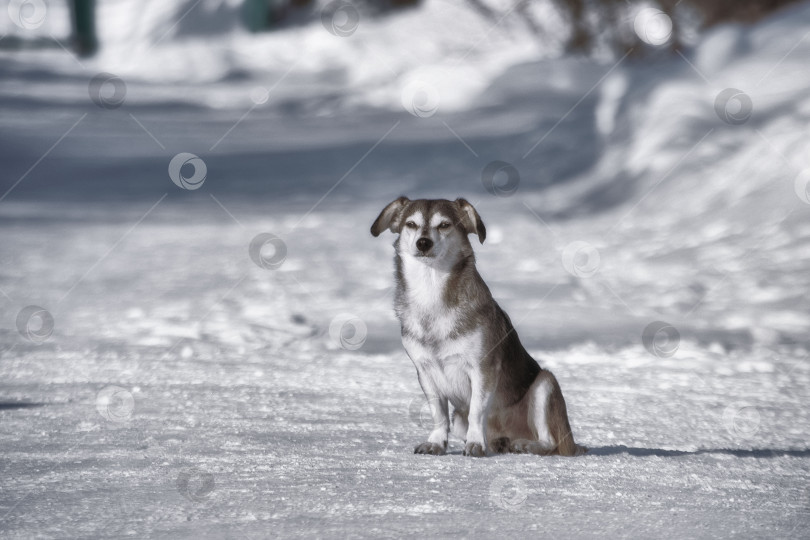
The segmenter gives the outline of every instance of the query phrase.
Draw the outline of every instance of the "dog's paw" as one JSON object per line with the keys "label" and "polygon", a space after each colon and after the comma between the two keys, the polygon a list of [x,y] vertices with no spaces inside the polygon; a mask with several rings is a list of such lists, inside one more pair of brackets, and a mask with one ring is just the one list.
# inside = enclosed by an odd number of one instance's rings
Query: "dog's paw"
{"label": "dog's paw", "polygon": [[414,452],[416,454],[445,455],[446,451],[444,446],[435,443],[427,442],[423,442],[415,447]]}
{"label": "dog's paw", "polygon": [[528,448],[532,441],[521,439],[517,440],[511,441],[510,452],[515,453],[528,453]]}
{"label": "dog's paw", "polygon": [[537,455],[549,455],[555,452],[553,448],[549,448],[537,441],[522,439],[518,440],[512,441],[510,449],[511,453],[525,454],[525,453]]}
{"label": "dog's paw", "polygon": [[506,453],[510,452],[511,445],[509,437],[501,437],[490,442],[490,447],[494,453]]}
{"label": "dog's paw", "polygon": [[467,442],[463,454],[464,456],[479,457],[484,457],[486,454],[482,444],[473,442]]}

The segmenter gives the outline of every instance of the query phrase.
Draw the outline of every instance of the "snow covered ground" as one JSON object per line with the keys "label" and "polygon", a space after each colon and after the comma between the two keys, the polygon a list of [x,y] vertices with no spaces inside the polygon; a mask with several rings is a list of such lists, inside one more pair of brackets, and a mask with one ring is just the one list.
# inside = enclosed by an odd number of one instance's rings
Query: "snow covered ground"
{"label": "snow covered ground", "polygon": [[[96,60],[75,60],[59,47],[0,53],[0,444],[0,530],[4,537],[385,537],[541,535],[552,537],[806,538],[810,524],[808,387],[810,383],[810,83],[810,5],[802,4],[751,27],[724,26],[704,35],[694,49],[648,61],[617,57],[600,61],[555,56],[553,43],[528,48],[525,36],[459,15],[459,4],[427,0],[429,38],[414,60],[399,51],[391,36],[417,38],[418,11],[361,24],[347,39],[331,35],[318,22],[251,40],[234,29],[207,40],[160,28],[131,56],[142,64],[127,68],[124,37]],[[391,236],[373,239],[367,230],[383,205],[398,196],[466,198],[477,207],[489,230],[486,244],[477,247],[479,269],[532,353],[561,380],[577,441],[592,449],[581,459],[505,455],[478,460],[461,457],[459,440],[439,459],[410,453],[426,434],[426,408],[392,313]],[[207,173],[200,189],[182,190],[171,182],[169,164],[180,152],[199,155]],[[443,24],[469,25],[460,43],[440,37]],[[257,249],[264,232],[282,239],[278,249]],[[99,89],[89,81],[103,71],[120,76]],[[461,74],[445,78],[448,48]],[[193,63],[211,71],[194,78],[180,68]],[[367,52],[361,63],[345,62],[347,49]],[[261,56],[277,45],[286,52],[262,65]],[[193,2],[164,2],[182,16]],[[337,67],[328,70],[331,42]]]}

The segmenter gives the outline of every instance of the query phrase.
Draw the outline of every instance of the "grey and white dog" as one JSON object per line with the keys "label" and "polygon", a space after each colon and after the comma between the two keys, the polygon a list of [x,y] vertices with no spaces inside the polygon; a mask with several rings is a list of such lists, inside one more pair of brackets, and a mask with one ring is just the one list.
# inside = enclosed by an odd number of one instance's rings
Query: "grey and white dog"
{"label": "grey and white dog", "polygon": [[395,311],[400,321],[403,344],[417,371],[419,382],[429,403],[434,426],[426,441],[415,447],[415,454],[446,454],[449,431],[465,441],[464,455],[477,457],[507,452],[571,456],[583,454],[588,449],[575,443],[569,423],[566,406],[559,384],[550,371],[542,369],[523,347],[508,316],[496,302],[476,269],[474,254],[467,234],[476,234],[483,244],[487,231],[476,209],[466,200],[411,200],[402,196],[386,206],[370,229],[375,238],[387,229],[399,236],[395,242]]}

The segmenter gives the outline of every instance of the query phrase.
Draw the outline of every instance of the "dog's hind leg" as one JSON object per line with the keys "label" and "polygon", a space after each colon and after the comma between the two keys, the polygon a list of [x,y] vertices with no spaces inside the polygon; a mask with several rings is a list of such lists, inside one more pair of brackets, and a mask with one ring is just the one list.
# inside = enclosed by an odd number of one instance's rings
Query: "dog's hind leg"
{"label": "dog's hind leg", "polygon": [[512,446],[514,452],[526,452],[543,455],[554,454],[565,456],[572,456],[584,454],[588,449],[575,443],[568,419],[566,404],[557,380],[550,371],[542,370],[537,376],[530,390],[529,421],[536,437],[536,441],[515,441]]}
{"label": "dog's hind leg", "polygon": [[555,448],[539,441],[524,439],[516,439],[518,440],[510,441],[508,452],[521,454],[525,453],[539,455],[550,455],[556,453]]}

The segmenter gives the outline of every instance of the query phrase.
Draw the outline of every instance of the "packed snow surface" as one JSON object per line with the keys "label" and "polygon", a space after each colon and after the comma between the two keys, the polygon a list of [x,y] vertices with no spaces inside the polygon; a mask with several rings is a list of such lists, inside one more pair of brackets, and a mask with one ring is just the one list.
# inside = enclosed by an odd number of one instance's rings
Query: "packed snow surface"
{"label": "packed snow surface", "polygon": [[[0,446],[0,529],[3,537],[405,537],[806,538],[810,524],[808,387],[810,383],[810,71],[810,5],[801,4],[750,27],[719,26],[683,52],[593,60],[556,55],[554,47],[475,15],[458,2],[428,1],[417,9],[362,22],[354,34],[344,38],[329,34],[319,20],[254,38],[227,25],[232,2],[154,2],[139,11],[145,36],[116,34],[134,4],[120,0],[105,6],[109,47],[96,59],[75,59],[58,46],[0,53]],[[488,229],[487,241],[476,247],[479,270],[531,353],[561,381],[575,436],[591,453],[580,458],[503,455],[480,459],[464,458],[457,439],[443,458],[411,454],[427,434],[427,414],[414,370],[401,345],[392,307],[392,234],[372,239],[368,228],[384,205],[400,196],[466,198],[476,206]],[[170,161],[183,152],[200,157],[206,176],[197,190],[180,189],[169,176]],[[213,6],[218,27],[195,37],[181,19]],[[57,19],[36,30],[47,41],[62,36]],[[101,72],[119,76],[96,93],[90,81]],[[255,248],[262,233],[276,235],[276,247]],[[173,180],[197,178],[199,161]],[[457,73],[445,64],[449,46]]]}

